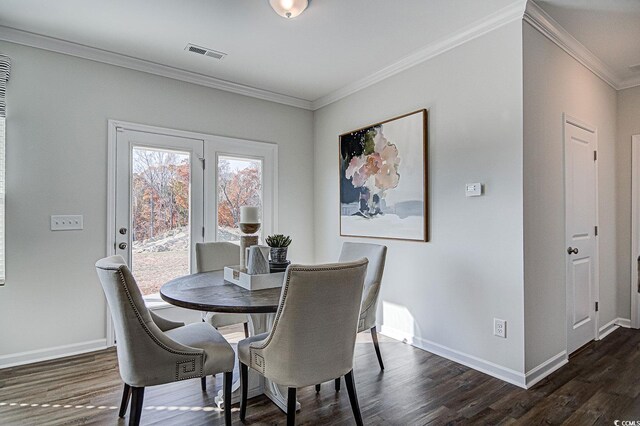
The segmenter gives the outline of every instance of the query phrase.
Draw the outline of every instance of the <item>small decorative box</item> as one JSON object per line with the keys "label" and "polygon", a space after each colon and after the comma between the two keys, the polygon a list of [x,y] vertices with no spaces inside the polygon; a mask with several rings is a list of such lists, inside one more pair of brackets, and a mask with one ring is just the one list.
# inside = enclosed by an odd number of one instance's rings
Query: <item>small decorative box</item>
{"label": "small decorative box", "polygon": [[281,287],[283,284],[284,276],[284,272],[266,274],[250,275],[245,272],[246,271],[241,270],[239,265],[224,267],[224,278],[225,280],[249,290],[257,290]]}

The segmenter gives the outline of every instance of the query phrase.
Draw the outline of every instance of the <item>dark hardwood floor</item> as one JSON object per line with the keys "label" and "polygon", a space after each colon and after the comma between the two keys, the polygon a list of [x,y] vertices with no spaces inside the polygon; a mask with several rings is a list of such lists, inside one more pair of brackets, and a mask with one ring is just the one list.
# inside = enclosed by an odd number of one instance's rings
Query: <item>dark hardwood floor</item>
{"label": "dark hardwood floor", "polygon": [[[591,344],[570,360],[569,364],[527,391],[429,353],[381,336],[381,348],[386,370],[381,373],[368,333],[360,333],[356,351],[355,381],[365,425],[482,424],[524,424],[613,425],[613,420],[640,420],[640,331],[620,329],[602,341]],[[109,350],[59,360],[0,370],[0,425],[47,425],[80,424],[125,425],[127,420],[118,420],[117,413],[122,387],[118,373],[115,351]],[[207,392],[201,392],[198,379],[148,388],[145,398],[142,424],[185,425],[223,424],[221,415],[212,400],[223,382],[221,376],[209,380]],[[298,390],[298,397],[302,407],[297,417],[297,424],[354,425],[346,390],[335,394],[333,382],[323,384],[321,392],[317,394],[313,386]],[[285,424],[286,416],[264,396],[249,401],[246,424]],[[244,335],[241,326],[225,332],[229,340],[236,341]],[[240,424],[237,406],[233,408],[234,424]]]}

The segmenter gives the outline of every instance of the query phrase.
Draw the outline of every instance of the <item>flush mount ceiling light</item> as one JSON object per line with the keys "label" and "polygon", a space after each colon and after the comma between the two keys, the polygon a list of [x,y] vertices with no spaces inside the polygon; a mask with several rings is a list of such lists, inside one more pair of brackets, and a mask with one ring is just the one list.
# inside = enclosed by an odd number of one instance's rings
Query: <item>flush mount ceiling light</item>
{"label": "flush mount ceiling light", "polygon": [[308,6],[308,0],[268,0],[271,6],[277,14],[281,16],[289,19],[294,18],[301,14]]}

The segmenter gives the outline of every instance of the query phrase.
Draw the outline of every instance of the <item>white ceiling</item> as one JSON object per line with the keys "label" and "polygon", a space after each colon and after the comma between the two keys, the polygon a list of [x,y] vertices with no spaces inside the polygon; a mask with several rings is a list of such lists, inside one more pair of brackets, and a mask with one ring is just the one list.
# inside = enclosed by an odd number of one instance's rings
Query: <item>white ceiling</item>
{"label": "white ceiling", "polygon": [[[316,100],[380,70],[491,15],[524,0],[311,0],[308,10],[296,19],[286,20],[275,14],[266,0],[57,0],[0,0],[0,25],[118,53],[236,83],[310,101]],[[228,53],[221,62],[184,51],[187,42]]]}
{"label": "white ceiling", "polygon": [[628,81],[640,78],[640,67],[634,71],[630,70],[629,66],[640,65],[640,0],[536,0],[536,3],[575,38],[592,52],[612,70],[621,81]]}

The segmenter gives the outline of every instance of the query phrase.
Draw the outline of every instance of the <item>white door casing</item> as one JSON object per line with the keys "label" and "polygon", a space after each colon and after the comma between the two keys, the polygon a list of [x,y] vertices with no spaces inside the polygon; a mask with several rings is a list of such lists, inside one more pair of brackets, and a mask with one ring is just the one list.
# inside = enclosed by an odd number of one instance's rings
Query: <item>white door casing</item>
{"label": "white door casing", "polygon": [[564,255],[566,256],[566,302],[567,324],[567,353],[570,354],[588,342],[597,338],[597,317],[596,304],[598,300],[598,248],[596,231],[597,221],[597,135],[596,129],[565,114],[564,125],[565,200],[565,210],[566,246]]}
{"label": "white door casing", "polygon": [[639,275],[640,261],[640,178],[640,135],[633,135],[632,139],[632,209],[631,232],[631,281],[630,285],[631,311],[631,328],[640,328],[640,279]]}

